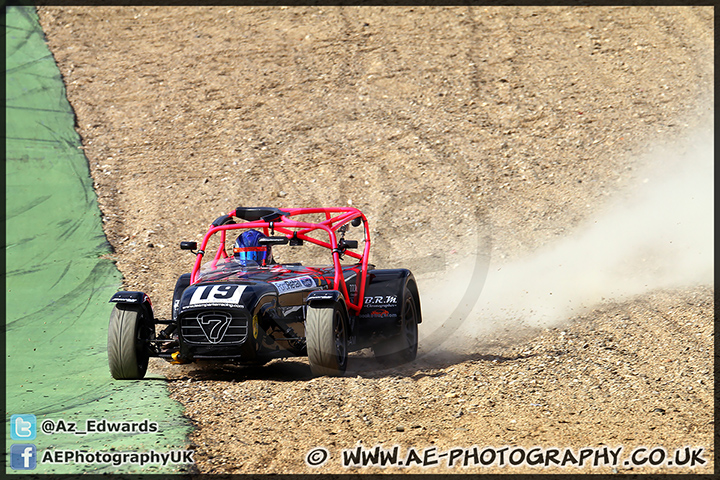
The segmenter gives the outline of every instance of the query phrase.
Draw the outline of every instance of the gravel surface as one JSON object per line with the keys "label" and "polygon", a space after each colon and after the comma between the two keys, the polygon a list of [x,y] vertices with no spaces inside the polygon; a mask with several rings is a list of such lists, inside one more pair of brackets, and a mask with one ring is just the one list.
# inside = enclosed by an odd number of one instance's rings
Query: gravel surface
{"label": "gravel surface", "polygon": [[[357,206],[370,218],[373,238],[372,262],[381,267],[409,266],[424,283],[439,279],[466,290],[454,273],[473,252],[492,259],[493,265],[517,265],[597,220],[607,201],[621,201],[653,164],[652,146],[677,143],[712,127],[714,92],[714,13],[712,7],[42,7],[38,9],[51,51],[59,63],[89,163],[113,256],[124,277],[123,289],[147,291],[159,317],[168,317],[174,280],[190,269],[193,258],[176,248],[180,240],[199,240],[212,220],[238,206]],[[421,356],[414,362],[388,371],[363,351],[353,356],[345,378],[312,377],[305,359],[275,361],[263,367],[172,366],[158,360],[150,367],[167,375],[171,397],[182,403],[197,428],[190,438],[199,473],[487,472],[710,473],[714,470],[713,363],[714,283],[707,280],[645,290],[625,298],[606,298],[546,325],[502,319],[478,340],[455,349],[427,349],[438,342],[433,328],[444,323],[442,310],[427,315],[421,330]],[[691,469],[626,465],[570,468],[528,466],[371,468],[343,468],[340,453],[359,445],[424,449],[480,446],[541,448],[623,447],[623,459],[636,447],[703,448],[706,462]],[[328,449],[331,459],[316,470],[305,465],[305,454],[319,445]]]}

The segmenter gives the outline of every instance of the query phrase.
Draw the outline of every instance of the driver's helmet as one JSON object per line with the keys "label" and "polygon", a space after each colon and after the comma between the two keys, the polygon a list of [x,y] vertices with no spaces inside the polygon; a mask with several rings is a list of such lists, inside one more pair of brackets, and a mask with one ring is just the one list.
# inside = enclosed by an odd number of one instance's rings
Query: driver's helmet
{"label": "driver's helmet", "polygon": [[255,263],[264,266],[272,263],[272,253],[271,246],[259,245],[259,239],[267,237],[264,234],[256,230],[250,229],[238,236],[234,244],[233,253],[235,260],[243,264],[250,264]]}

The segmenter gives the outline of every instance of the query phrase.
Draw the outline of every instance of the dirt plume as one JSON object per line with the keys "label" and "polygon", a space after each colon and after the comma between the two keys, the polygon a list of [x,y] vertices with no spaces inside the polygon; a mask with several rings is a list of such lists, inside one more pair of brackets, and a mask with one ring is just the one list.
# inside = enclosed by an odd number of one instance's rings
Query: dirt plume
{"label": "dirt plume", "polygon": [[643,165],[630,187],[616,195],[570,235],[551,244],[524,258],[505,264],[487,256],[467,259],[458,267],[426,282],[424,294],[424,334],[424,352],[429,353],[436,348],[473,353],[497,331],[514,331],[522,338],[527,329],[555,327],[608,301],[624,301],[655,290],[711,284],[714,270],[713,231],[713,139],[711,131],[703,131],[676,145],[660,145],[638,163]]}

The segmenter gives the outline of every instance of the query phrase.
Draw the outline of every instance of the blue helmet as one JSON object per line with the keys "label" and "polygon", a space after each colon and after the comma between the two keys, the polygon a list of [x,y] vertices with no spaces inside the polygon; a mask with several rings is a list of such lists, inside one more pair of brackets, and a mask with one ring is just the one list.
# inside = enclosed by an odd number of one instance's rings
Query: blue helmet
{"label": "blue helmet", "polygon": [[250,229],[238,236],[234,244],[233,253],[235,259],[241,263],[254,262],[260,265],[266,265],[272,262],[272,255],[271,246],[259,245],[259,239],[267,237],[264,234],[256,230]]}

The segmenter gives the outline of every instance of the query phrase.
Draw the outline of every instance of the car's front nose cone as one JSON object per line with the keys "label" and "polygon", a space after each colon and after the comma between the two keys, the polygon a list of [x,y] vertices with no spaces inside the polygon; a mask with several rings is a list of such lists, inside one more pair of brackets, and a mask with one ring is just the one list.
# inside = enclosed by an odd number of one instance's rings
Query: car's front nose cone
{"label": "car's front nose cone", "polygon": [[190,345],[201,345],[205,344],[220,345],[239,345],[245,342],[248,336],[250,321],[249,316],[246,310],[233,311],[229,310],[201,310],[197,311],[190,311],[182,315],[180,319],[180,334],[184,342]]}

